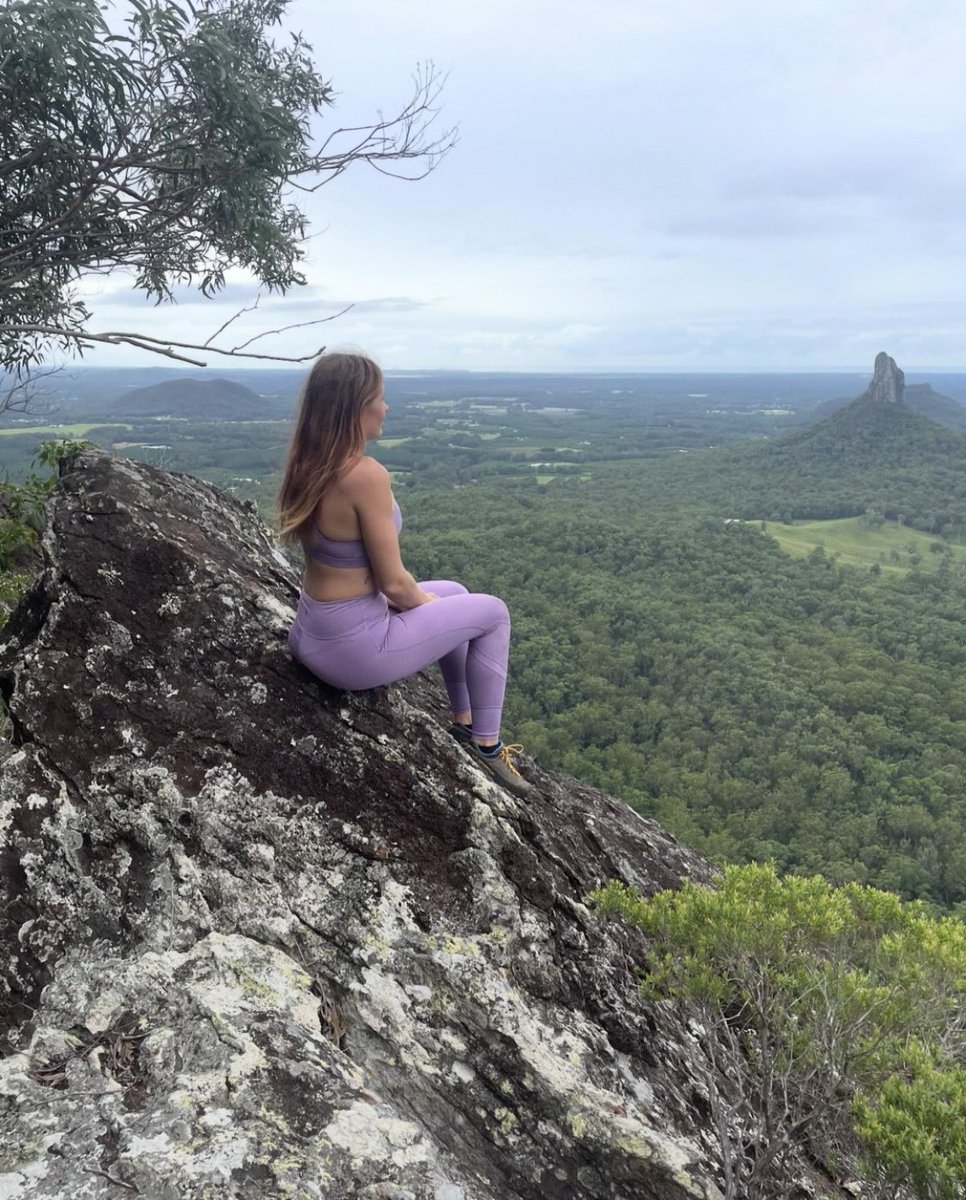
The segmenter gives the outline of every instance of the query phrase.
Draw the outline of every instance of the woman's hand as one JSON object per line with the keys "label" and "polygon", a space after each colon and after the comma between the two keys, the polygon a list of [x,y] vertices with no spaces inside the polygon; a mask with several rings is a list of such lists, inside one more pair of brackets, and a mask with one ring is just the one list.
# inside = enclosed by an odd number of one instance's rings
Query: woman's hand
{"label": "woman's hand", "polygon": [[419,591],[415,604],[403,606],[392,601],[387,598],[388,607],[393,611],[402,612],[439,599],[440,597],[435,593]]}

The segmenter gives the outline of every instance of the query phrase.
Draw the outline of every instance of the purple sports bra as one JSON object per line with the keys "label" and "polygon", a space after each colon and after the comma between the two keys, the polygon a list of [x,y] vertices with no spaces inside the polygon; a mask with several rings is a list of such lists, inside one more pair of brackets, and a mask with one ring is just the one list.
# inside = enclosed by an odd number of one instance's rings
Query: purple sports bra
{"label": "purple sports bra", "polygon": [[[315,561],[327,566],[338,568],[370,568],[370,561],[362,539],[333,539],[323,534],[316,524],[313,528],[313,540],[302,543],[305,553]],[[397,534],[402,528],[402,516],[398,505],[394,499],[392,515]]]}

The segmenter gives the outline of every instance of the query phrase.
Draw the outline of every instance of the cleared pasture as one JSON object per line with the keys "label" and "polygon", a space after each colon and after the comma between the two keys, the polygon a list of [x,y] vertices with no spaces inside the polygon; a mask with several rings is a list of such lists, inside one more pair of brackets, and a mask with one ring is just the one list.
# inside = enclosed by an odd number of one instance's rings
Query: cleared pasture
{"label": "cleared pasture", "polygon": [[128,430],[134,427],[130,424],[117,422],[93,422],[57,425],[13,426],[0,428],[0,436],[13,436],[42,435],[48,440],[56,440],[62,438],[83,438],[93,429],[107,430],[120,429]]}
{"label": "cleared pasture", "polygon": [[878,564],[882,571],[930,570],[937,567],[947,552],[957,561],[966,557],[966,546],[888,521],[875,528],[863,527],[857,517],[794,523],[789,525],[776,522],[764,523],[765,532],[774,538],[785,551],[795,557],[805,557],[819,547],[845,565],[868,568]]}

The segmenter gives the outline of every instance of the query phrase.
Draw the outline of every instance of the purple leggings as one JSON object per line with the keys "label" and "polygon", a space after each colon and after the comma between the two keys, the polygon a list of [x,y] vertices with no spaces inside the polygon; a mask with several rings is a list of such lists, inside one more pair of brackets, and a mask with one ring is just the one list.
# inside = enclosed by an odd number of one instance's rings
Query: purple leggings
{"label": "purple leggings", "polygon": [[471,710],[474,734],[480,738],[498,737],[507,675],[510,623],[506,604],[496,596],[470,592],[458,582],[439,580],[419,583],[421,590],[437,593],[440,599],[405,611],[392,611],[381,592],[343,601],[320,602],[301,592],[297,615],[287,639],[293,656],[323,681],[345,690],[360,690],[391,683],[438,661],[454,714]]}

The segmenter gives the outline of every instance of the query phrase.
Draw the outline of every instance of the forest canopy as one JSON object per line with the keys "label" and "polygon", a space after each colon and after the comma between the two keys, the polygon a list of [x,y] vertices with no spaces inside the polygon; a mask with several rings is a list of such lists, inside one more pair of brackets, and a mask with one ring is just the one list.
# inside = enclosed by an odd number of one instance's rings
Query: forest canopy
{"label": "forest canopy", "polygon": [[603,479],[601,487],[560,480],[545,490],[524,483],[407,494],[405,548],[415,571],[428,578],[443,565],[472,590],[492,591],[508,600],[514,625],[507,724],[539,759],[621,797],[718,861],[775,860],[784,871],[820,872],[836,883],[866,883],[953,909],[966,903],[966,683],[966,580],[963,563],[881,579],[839,566],[824,551],[796,561],[755,525],[684,516],[638,504],[625,484],[620,517]]}

